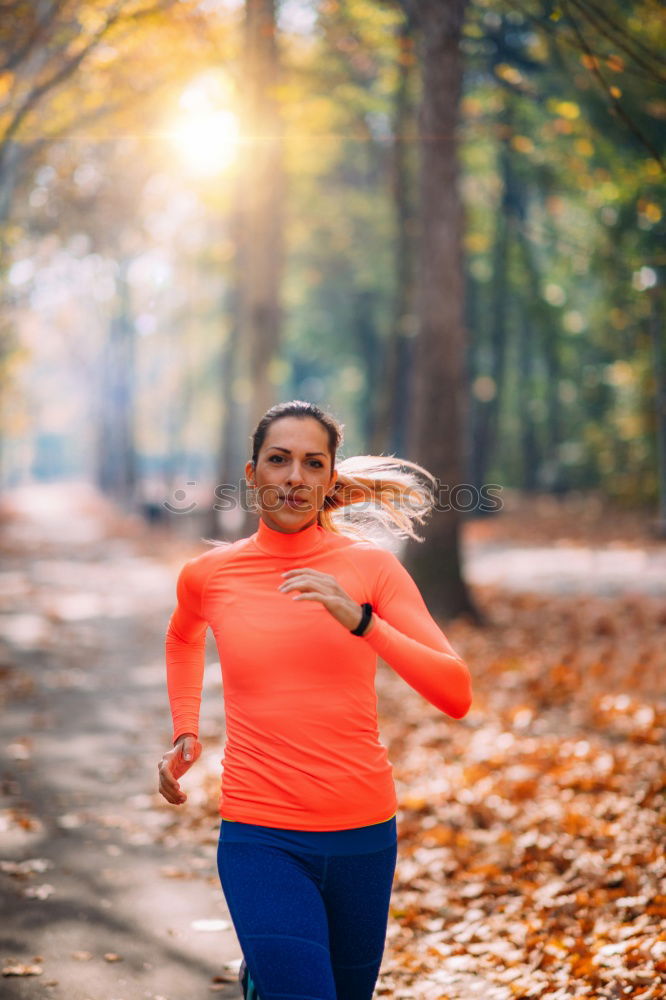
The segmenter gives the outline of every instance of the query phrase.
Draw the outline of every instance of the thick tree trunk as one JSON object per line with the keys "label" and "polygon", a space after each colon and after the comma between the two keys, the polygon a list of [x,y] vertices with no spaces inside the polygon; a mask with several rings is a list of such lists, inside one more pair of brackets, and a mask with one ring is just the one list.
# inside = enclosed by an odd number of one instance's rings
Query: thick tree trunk
{"label": "thick tree trunk", "polygon": [[430,470],[448,491],[442,494],[442,510],[435,510],[423,533],[427,535],[427,544],[410,542],[405,557],[434,616],[478,615],[461,574],[460,537],[461,516],[455,504],[455,488],[463,483],[463,430],[466,421],[467,383],[465,364],[463,249],[463,209],[458,183],[458,125],[463,66],[460,39],[467,0],[421,0],[415,6],[419,24],[422,74],[422,93],[419,119],[420,133],[420,202],[421,224],[418,261],[418,306],[419,330],[416,346],[414,412],[409,456]]}
{"label": "thick tree trunk", "polygon": [[[224,424],[217,483],[232,484],[238,503],[243,499],[244,464],[251,456],[250,436],[261,415],[275,402],[274,366],[279,344],[282,320],[280,289],[284,257],[283,234],[283,213],[285,194],[281,120],[276,92],[279,82],[279,57],[276,39],[275,0],[246,0],[245,12],[244,61],[241,92],[241,149],[237,166],[235,287],[230,297],[233,307],[230,338],[223,353]],[[255,518],[245,514],[224,525],[224,534],[239,537],[255,531]],[[221,530],[217,512],[213,511],[210,533],[219,535]]]}
{"label": "thick tree trunk", "polygon": [[246,0],[245,42],[246,60],[245,84],[247,97],[244,115],[247,144],[244,151],[240,196],[241,220],[239,266],[241,339],[246,341],[252,390],[249,410],[252,426],[275,400],[271,376],[271,364],[277,352],[281,323],[280,288],[283,263],[283,203],[285,195],[285,179],[283,167],[282,129],[276,92],[280,82],[275,16],[275,0]]}

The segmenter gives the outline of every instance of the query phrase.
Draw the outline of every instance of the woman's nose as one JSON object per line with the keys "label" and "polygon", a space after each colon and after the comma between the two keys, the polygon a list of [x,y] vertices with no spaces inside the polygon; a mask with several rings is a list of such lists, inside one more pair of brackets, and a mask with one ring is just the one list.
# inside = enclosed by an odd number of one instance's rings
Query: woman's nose
{"label": "woman's nose", "polygon": [[298,463],[291,465],[288,471],[287,480],[290,483],[303,481],[303,473],[300,466]]}

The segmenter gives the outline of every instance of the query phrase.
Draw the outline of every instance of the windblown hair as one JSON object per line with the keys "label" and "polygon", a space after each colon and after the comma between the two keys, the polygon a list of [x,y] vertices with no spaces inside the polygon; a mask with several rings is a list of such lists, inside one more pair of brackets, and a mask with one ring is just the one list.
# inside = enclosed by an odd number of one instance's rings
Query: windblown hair
{"label": "windblown hair", "polygon": [[[358,455],[342,459],[337,465],[338,473],[334,494],[326,497],[316,519],[325,530],[373,541],[378,527],[396,537],[425,541],[414,530],[414,522],[422,524],[437,502],[433,488],[437,481],[425,468],[413,462],[385,455]],[[332,470],[335,466],[337,452],[343,441],[343,424],[313,403],[301,400],[293,400],[274,405],[262,417],[252,435],[252,462],[255,466],[269,426],[282,417],[315,418],[327,431]],[[231,544],[211,539],[201,539],[213,545]]]}

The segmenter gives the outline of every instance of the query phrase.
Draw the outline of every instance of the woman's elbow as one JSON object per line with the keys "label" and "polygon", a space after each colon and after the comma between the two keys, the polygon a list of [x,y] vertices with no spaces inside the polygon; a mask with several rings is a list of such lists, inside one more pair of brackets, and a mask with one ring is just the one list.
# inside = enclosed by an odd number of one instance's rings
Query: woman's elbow
{"label": "woman's elbow", "polygon": [[469,712],[473,699],[473,694],[471,680],[471,676],[466,665],[461,660],[461,665],[465,673],[464,681],[459,692],[456,693],[456,697],[449,708],[448,713],[454,719],[459,720],[465,717]]}
{"label": "woman's elbow", "polygon": [[463,702],[458,703],[450,708],[447,713],[452,719],[460,720],[464,718],[469,712],[472,702],[472,697],[471,697]]}

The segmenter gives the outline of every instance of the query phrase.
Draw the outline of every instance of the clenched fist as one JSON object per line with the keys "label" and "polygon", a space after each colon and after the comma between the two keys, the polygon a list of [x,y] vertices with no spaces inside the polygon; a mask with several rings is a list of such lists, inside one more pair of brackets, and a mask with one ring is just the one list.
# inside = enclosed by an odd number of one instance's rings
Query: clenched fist
{"label": "clenched fist", "polygon": [[181,790],[177,779],[187,772],[200,756],[202,751],[202,745],[196,736],[188,733],[180,736],[173,748],[164,754],[158,764],[159,778],[159,791],[170,804],[180,805],[186,801],[187,797]]}

